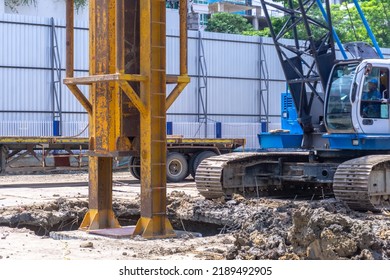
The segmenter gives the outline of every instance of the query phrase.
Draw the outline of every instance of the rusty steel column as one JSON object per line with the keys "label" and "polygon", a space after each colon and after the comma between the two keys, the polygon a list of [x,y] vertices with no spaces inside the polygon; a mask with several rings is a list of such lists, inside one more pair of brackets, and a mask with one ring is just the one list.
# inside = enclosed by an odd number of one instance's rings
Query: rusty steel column
{"label": "rusty steel column", "polygon": [[[73,78],[74,74],[74,0],[67,0],[66,3],[66,78]],[[72,84],[73,85],[68,85],[69,88],[80,103],[84,107],[86,111],[90,114],[92,113],[92,106],[88,100],[79,89],[76,85]]]}
{"label": "rusty steel column", "polygon": [[[120,134],[117,127],[120,118],[117,106],[119,95],[119,86],[114,82],[98,82],[91,85],[89,98],[93,107],[93,111],[89,119],[90,156],[89,159],[89,210],[82,223],[80,228],[89,230],[120,227],[112,209],[112,172],[113,158],[117,149],[117,139]],[[116,32],[115,28],[116,18],[115,0],[96,0],[89,3],[90,9],[89,50],[90,60],[89,71],[91,76],[96,75],[104,75],[116,72],[116,49],[115,44]]]}
{"label": "rusty steel column", "polygon": [[68,0],[66,2],[66,77],[70,78],[73,77],[74,73],[74,1]]}
{"label": "rusty steel column", "polygon": [[166,95],[166,14],[165,1],[155,0],[142,0],[140,3],[140,68],[141,74],[149,78],[147,81],[141,84],[141,98],[147,109],[146,115],[141,113],[141,217],[137,223],[134,234],[140,234],[144,237],[148,238],[155,237],[165,237],[176,236],[166,214],[166,109],[165,107]]}
{"label": "rusty steel column", "polygon": [[180,0],[179,17],[180,15],[180,75],[186,75],[188,74],[187,65],[187,58],[188,54],[187,49],[188,42],[187,29],[187,20],[188,0]]}

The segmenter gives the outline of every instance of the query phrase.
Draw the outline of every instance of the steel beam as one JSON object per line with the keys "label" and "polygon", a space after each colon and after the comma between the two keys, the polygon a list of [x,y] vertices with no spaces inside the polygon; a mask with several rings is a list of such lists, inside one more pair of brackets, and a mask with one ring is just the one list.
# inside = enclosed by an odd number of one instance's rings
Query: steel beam
{"label": "steel beam", "polygon": [[146,107],[146,114],[141,114],[140,130],[141,134],[141,217],[137,223],[134,234],[140,234],[145,238],[175,236],[173,229],[166,215],[166,34],[166,19],[165,1],[155,0],[140,1],[140,34],[142,34],[140,41],[140,67],[141,75],[148,77],[147,81],[141,84],[141,97]]}

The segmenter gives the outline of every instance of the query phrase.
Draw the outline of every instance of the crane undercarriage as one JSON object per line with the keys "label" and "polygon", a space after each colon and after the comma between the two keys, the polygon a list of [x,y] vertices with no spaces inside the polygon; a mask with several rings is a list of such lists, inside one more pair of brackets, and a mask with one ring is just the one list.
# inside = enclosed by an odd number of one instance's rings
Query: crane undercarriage
{"label": "crane undercarriage", "polygon": [[260,197],[269,196],[288,197],[323,198],[333,196],[347,203],[351,209],[377,211],[390,208],[390,155],[372,155],[349,159],[347,154],[340,158],[338,162],[326,157],[320,157],[309,151],[278,151],[268,152],[244,153],[232,153],[206,159],[198,167],[195,179],[198,191],[205,197],[211,199],[221,197],[231,198],[235,192],[246,197]]}

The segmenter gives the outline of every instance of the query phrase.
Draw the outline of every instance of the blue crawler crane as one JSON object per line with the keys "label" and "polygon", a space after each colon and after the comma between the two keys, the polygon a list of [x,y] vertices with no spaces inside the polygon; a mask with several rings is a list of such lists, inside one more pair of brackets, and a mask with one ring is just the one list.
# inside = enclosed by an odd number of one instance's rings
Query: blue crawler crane
{"label": "blue crawler crane", "polygon": [[[337,60],[330,11],[329,0],[324,8],[319,0],[306,0],[286,1],[287,5],[283,6],[264,0],[260,0],[296,111],[296,120],[302,132],[301,139],[298,146],[294,143],[295,149],[287,148],[282,141],[268,141],[267,148],[274,148],[251,153],[232,153],[206,159],[199,166],[195,177],[198,190],[205,198],[230,197],[235,193],[256,197],[273,195],[282,196],[335,197],[346,202],[351,209],[377,211],[390,208],[390,153],[389,82],[390,60],[381,58],[380,53],[367,49],[367,44],[357,43],[348,45],[350,50],[355,50],[353,59]],[[278,10],[285,15],[285,24],[278,30],[273,26],[269,14],[269,10]],[[280,134],[280,139],[287,135]],[[367,94],[374,90],[375,94]]]}

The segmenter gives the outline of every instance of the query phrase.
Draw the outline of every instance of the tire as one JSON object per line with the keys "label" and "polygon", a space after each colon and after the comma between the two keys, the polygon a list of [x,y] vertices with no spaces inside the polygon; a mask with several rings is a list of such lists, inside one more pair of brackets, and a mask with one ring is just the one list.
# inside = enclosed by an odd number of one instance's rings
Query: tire
{"label": "tire", "polygon": [[6,171],[6,167],[8,152],[8,147],[6,146],[1,145],[0,148],[0,175],[5,175]]}
{"label": "tire", "polygon": [[138,157],[131,156],[129,160],[129,170],[132,176],[139,180],[141,176],[140,162],[140,158]]}
{"label": "tire", "polygon": [[189,172],[194,179],[195,179],[195,170],[194,165],[196,157],[202,152],[196,152],[198,153],[194,153],[190,158],[189,163]]}
{"label": "tire", "polygon": [[212,151],[202,151],[195,157],[194,162],[193,169],[194,167],[194,173],[193,177],[195,178],[196,172],[196,170],[200,164],[203,160],[213,156],[214,156],[218,155],[214,152]]}
{"label": "tire", "polygon": [[180,182],[184,180],[188,175],[188,164],[186,159],[185,156],[180,153],[176,152],[171,152],[173,153],[168,153],[167,158],[167,163],[166,167],[167,173],[167,181],[170,182]]}

